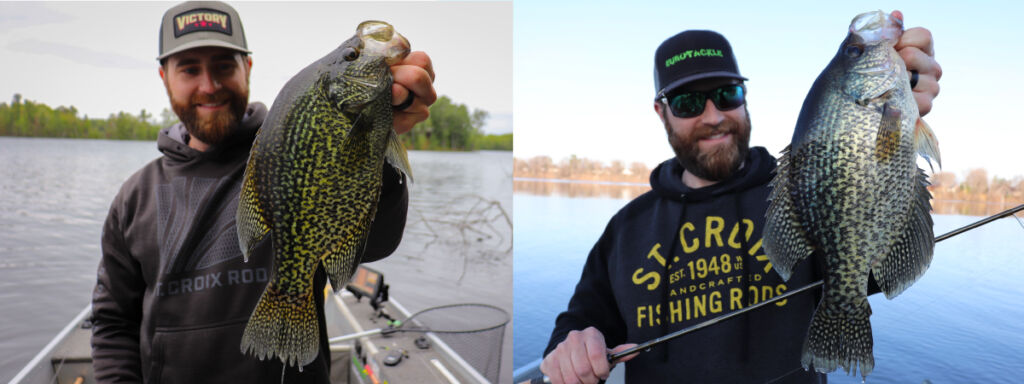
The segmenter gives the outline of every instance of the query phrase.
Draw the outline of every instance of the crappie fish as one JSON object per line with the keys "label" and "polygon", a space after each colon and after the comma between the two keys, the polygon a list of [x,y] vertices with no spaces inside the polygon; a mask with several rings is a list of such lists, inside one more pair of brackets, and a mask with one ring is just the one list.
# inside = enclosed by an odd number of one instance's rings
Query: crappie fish
{"label": "crappie fish", "polygon": [[823,296],[810,325],[801,360],[804,367],[827,373],[841,366],[849,374],[869,375],[874,365],[867,293],[870,274],[889,300],[902,292],[924,274],[930,263],[934,246],[927,177],[916,165],[916,153],[940,162],[937,140],[920,115],[910,87],[906,65],[893,47],[903,33],[902,20],[879,11],[855,16],[837,54],[813,84],[800,113],[791,143],[782,154],[772,186],[764,236],[765,252],[778,274],[788,280],[796,263],[815,252],[822,256],[826,267]]}
{"label": "crappie fish", "polygon": [[361,259],[380,195],[384,160],[411,178],[407,156],[393,129],[390,65],[401,61],[409,52],[409,42],[388,23],[367,20],[359,25],[356,34],[326,56],[305,68],[290,80],[278,95],[253,145],[244,176],[237,214],[237,224],[240,246],[247,261],[257,245],[270,235],[274,260],[273,275],[253,312],[243,334],[241,349],[262,359],[276,357],[286,364],[307,365],[318,353],[318,328],[314,298],[313,276],[316,269],[322,264],[334,288],[339,289],[347,283]]}

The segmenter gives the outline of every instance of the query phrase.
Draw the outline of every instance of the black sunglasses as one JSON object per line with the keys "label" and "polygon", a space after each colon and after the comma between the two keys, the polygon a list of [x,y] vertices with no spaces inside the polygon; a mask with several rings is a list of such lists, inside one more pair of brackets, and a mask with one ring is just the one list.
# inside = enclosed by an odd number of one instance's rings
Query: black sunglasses
{"label": "black sunglasses", "polygon": [[660,98],[663,103],[667,104],[673,115],[680,118],[688,118],[698,116],[703,113],[707,99],[711,99],[716,108],[721,111],[728,111],[737,108],[745,103],[745,99],[744,88],[738,84],[733,84],[720,87],[707,92],[694,91],[677,93],[669,95],[664,95]]}

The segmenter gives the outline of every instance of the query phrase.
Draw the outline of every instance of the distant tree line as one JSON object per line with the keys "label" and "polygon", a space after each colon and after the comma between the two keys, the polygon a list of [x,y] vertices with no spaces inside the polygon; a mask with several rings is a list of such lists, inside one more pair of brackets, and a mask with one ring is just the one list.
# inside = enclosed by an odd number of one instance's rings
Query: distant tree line
{"label": "distant tree line", "polygon": [[1016,176],[1010,179],[995,177],[989,177],[985,169],[978,168],[970,170],[962,181],[958,180],[956,174],[949,172],[941,172],[933,174],[929,179],[931,184],[929,188],[936,200],[952,200],[998,202],[1024,202],[1024,176]]}
{"label": "distant tree line", "polygon": [[548,156],[538,156],[527,159],[514,158],[514,177],[547,178],[575,180],[648,183],[650,170],[643,162],[632,162],[627,166],[623,161],[615,160],[607,165],[600,161],[582,158],[572,154],[569,158],[565,158],[556,163]]}
{"label": "distant tree line", "polygon": [[454,103],[448,96],[441,96],[430,108],[430,115],[428,119],[416,125],[411,132],[400,136],[407,148],[421,150],[462,151],[466,151],[486,149],[491,150],[512,150],[512,134],[498,135],[486,135],[482,133],[482,128],[489,115],[486,111],[475,109],[471,111],[466,105]]}
{"label": "distant tree line", "polygon": [[155,140],[160,128],[176,121],[176,117],[166,108],[161,114],[163,120],[157,121],[152,114],[143,109],[137,116],[123,111],[103,119],[99,118],[78,117],[78,110],[74,106],[67,107],[61,106],[53,108],[45,104],[23,99],[20,94],[15,94],[10,104],[0,102],[0,136],[19,136],[136,140]]}
{"label": "distant tree line", "polygon": [[[121,111],[106,118],[78,117],[79,112],[74,106],[53,108],[43,103],[26,100],[19,94],[14,94],[11,103],[0,103],[0,136],[10,136],[142,140],[155,140],[160,129],[177,122],[177,117],[166,107],[158,119],[144,109],[137,115]],[[482,110],[469,110],[464,104],[455,104],[446,96],[441,96],[431,108],[431,115],[427,120],[416,125],[410,133],[401,136],[407,148],[422,150],[468,151],[473,150],[512,150],[512,134],[498,135],[484,135],[481,129],[489,114]]]}

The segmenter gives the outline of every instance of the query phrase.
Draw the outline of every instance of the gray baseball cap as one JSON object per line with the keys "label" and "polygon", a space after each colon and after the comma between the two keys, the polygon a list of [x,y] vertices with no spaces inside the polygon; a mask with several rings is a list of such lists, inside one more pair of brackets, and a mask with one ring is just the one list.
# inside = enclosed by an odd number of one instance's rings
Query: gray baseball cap
{"label": "gray baseball cap", "polygon": [[159,54],[156,60],[162,60],[176,53],[194,48],[212,46],[227,48],[249,54],[242,24],[237,11],[227,4],[217,1],[190,1],[178,5],[166,11],[161,24]]}

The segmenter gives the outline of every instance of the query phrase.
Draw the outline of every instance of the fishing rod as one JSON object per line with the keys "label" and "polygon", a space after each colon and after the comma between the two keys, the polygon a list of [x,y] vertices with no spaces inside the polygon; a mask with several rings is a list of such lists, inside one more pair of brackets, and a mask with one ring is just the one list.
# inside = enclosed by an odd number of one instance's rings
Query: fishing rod
{"label": "fishing rod", "polygon": [[[822,279],[808,285],[725,315],[719,316],[655,339],[643,343],[636,346],[620,352],[607,354],[607,359],[611,363],[628,355],[642,351],[646,351],[653,347],[684,335],[732,318],[793,296],[814,289],[824,284]],[[934,241],[937,243],[1002,218],[1013,215],[1018,212],[1024,210],[1024,203],[1016,207],[1012,208],[936,237]],[[545,376],[541,378],[537,378],[527,381],[531,384],[537,384],[550,383],[549,377]]]}

